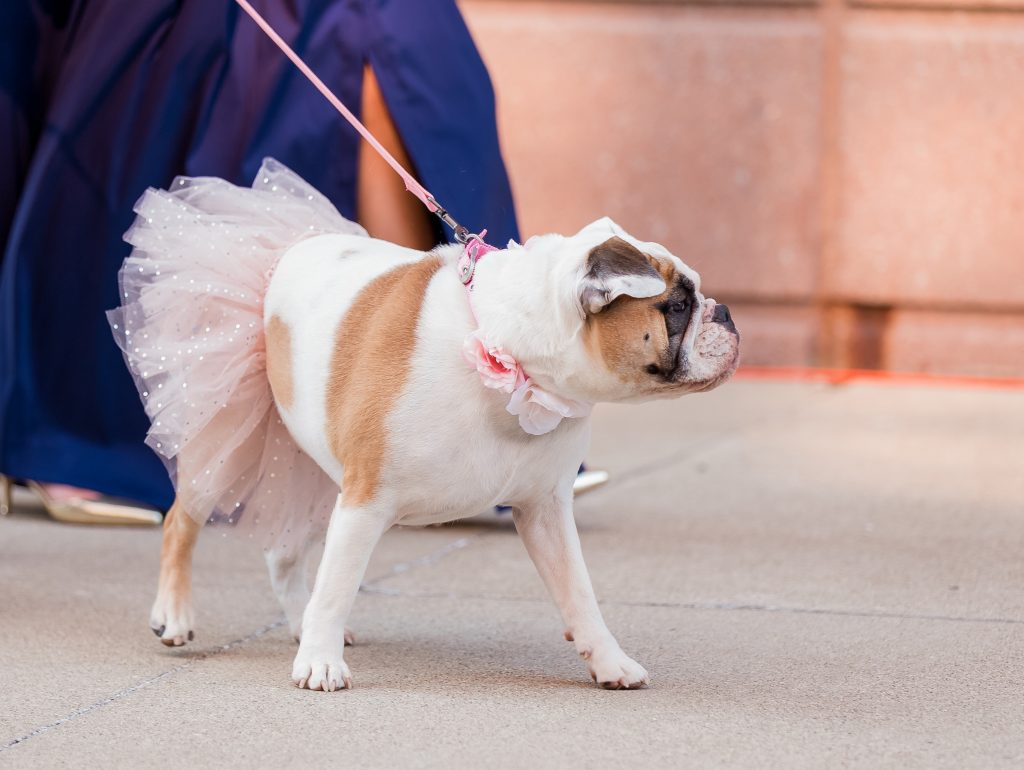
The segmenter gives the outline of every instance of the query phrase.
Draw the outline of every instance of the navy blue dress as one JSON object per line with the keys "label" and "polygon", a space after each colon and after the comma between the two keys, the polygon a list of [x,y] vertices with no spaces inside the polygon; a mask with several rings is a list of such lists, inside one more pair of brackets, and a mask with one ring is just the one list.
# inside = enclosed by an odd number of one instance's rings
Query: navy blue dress
{"label": "navy blue dress", "polygon": [[[163,464],[143,443],[148,421],[103,313],[118,304],[116,274],[129,249],[120,238],[133,220],[132,206],[147,186],[166,187],[175,175],[216,176],[248,186],[265,155],[277,158],[319,188],[347,218],[355,218],[357,135],[231,0],[20,0],[0,3],[0,431],[0,473],[37,480],[62,482],[167,507],[173,495]],[[469,229],[487,228],[494,244],[517,236],[511,195],[497,140],[493,94],[487,73],[453,0],[263,0],[254,4],[349,107],[359,110],[364,62],[370,63],[421,181]]]}

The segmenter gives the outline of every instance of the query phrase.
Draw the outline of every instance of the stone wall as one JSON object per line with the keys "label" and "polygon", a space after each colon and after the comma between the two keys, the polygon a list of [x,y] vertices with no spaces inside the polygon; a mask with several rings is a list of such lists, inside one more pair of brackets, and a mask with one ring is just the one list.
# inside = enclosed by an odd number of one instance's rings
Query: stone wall
{"label": "stone wall", "polygon": [[570,230],[607,213],[636,235],[663,242],[702,273],[706,292],[731,305],[744,338],[747,364],[794,366],[816,365],[995,376],[1024,376],[1024,3],[1013,0],[824,0],[812,2],[575,2],[567,0],[463,0],[461,5],[495,81],[505,156],[512,176],[524,234]]}

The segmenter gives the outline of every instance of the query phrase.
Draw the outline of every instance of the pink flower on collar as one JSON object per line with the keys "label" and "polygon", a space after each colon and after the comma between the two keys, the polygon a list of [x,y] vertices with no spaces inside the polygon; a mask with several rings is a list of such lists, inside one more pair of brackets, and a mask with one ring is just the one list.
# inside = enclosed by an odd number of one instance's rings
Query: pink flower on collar
{"label": "pink flower on collar", "polygon": [[542,388],[528,378],[513,391],[506,410],[510,413],[518,416],[520,425],[526,433],[533,435],[541,435],[555,429],[563,418],[576,418],[588,416],[592,410],[592,404],[561,397]]}
{"label": "pink flower on collar", "polygon": [[543,389],[527,376],[515,358],[501,348],[488,346],[478,329],[466,337],[463,349],[464,358],[477,370],[483,384],[487,387],[511,394],[507,409],[510,414],[518,416],[520,425],[525,432],[531,435],[542,435],[555,429],[563,418],[585,417],[591,413],[593,404],[564,398]]}
{"label": "pink flower on collar", "polygon": [[506,393],[511,393],[526,381],[526,377],[516,359],[500,348],[488,346],[481,337],[480,331],[468,335],[464,343],[463,352],[465,360],[476,368],[485,386]]}

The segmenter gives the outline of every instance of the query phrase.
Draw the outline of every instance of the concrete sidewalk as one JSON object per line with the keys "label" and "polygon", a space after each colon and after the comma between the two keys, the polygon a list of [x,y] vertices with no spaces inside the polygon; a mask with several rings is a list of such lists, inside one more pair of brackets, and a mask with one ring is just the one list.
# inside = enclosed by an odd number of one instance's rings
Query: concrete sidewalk
{"label": "concrete sidewalk", "polygon": [[197,641],[180,651],[161,647],[146,625],[157,573],[159,531],[67,527],[25,509],[0,523],[0,766],[19,767],[552,767],[1019,767],[1024,765],[1024,392],[856,384],[839,386],[739,381],[711,394],[639,407],[598,407],[591,462],[612,472],[613,484],[579,501],[577,513],[586,556],[610,626],[625,650],[649,669],[653,686],[637,693],[595,689],[570,645],[561,640],[561,623],[510,524],[496,517],[443,528],[391,531],[374,557],[351,623],[359,643],[347,653],[356,689],[330,694],[299,691],[288,680],[294,647],[283,624],[257,551],[210,529],[196,553]]}

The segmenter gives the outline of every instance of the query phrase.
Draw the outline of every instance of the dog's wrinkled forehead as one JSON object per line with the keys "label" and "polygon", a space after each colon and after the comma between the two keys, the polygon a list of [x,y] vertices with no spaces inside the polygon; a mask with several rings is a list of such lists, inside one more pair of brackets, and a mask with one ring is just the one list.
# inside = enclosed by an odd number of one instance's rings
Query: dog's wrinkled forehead
{"label": "dog's wrinkled forehead", "polygon": [[[700,293],[700,275],[659,243],[639,240],[628,233],[609,217],[604,217],[582,228],[573,238],[588,253],[595,247],[615,238],[620,239],[640,252],[653,258],[659,262],[668,262],[663,267],[672,267],[677,275],[686,279],[691,283],[695,292]],[[620,263],[621,269],[629,269],[629,263],[624,261]]]}

